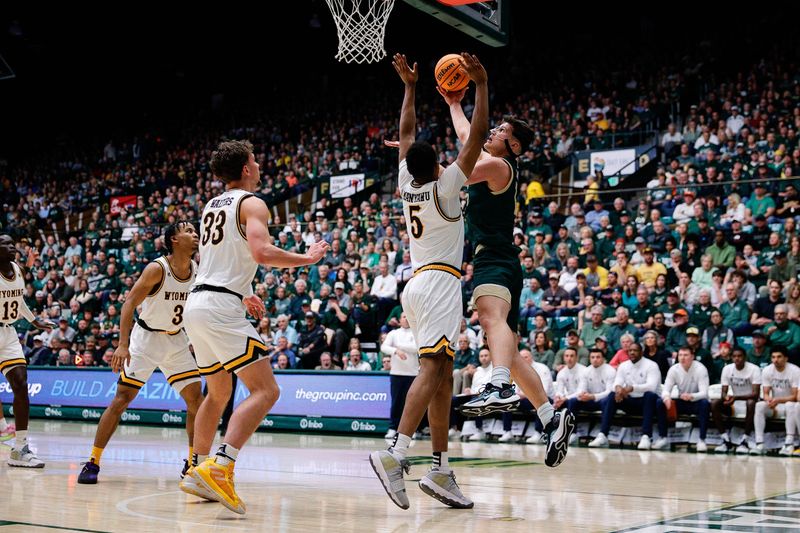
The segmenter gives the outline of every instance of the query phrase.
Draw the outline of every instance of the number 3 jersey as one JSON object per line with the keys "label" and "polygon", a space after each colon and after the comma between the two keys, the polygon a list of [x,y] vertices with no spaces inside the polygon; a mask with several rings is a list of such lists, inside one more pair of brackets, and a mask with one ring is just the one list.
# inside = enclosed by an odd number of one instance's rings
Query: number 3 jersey
{"label": "number 3 jersey", "polygon": [[239,220],[240,205],[247,198],[254,195],[241,189],[230,189],[209,201],[204,208],[201,220],[200,245],[200,262],[195,284],[203,284],[226,288],[242,296],[246,296],[252,293],[252,282],[258,267],[250,252],[245,233],[246,229]]}
{"label": "number 3 jersey", "polygon": [[464,227],[461,217],[459,194],[467,179],[457,164],[453,163],[442,172],[438,180],[420,185],[416,183],[407,168],[405,158],[399,165],[398,183],[403,203],[403,209],[407,228],[410,238],[410,250],[412,265],[415,271],[424,266],[436,263],[449,265],[459,271],[463,259]]}
{"label": "number 3 jersey", "polygon": [[194,282],[197,271],[197,265],[192,260],[191,265],[191,271],[188,278],[183,279],[178,276],[167,258],[163,256],[154,261],[162,268],[161,283],[155,287],[141,305],[141,311],[139,315],[139,320],[143,321],[149,328],[169,332],[179,330],[183,324],[183,312],[191,287]]}

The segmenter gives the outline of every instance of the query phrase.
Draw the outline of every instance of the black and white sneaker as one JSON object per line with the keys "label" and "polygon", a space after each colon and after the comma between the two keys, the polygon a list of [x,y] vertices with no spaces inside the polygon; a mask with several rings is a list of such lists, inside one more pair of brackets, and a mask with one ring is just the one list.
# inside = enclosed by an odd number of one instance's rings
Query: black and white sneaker
{"label": "black and white sneaker", "polygon": [[470,417],[482,417],[493,413],[502,412],[510,412],[518,409],[520,401],[520,397],[516,394],[514,385],[509,384],[505,384],[501,387],[497,387],[491,383],[487,383],[476,397],[462,405],[459,410],[464,415]]}
{"label": "black and white sneaker", "polygon": [[544,429],[543,434],[545,437],[546,443],[545,464],[550,467],[555,467],[561,464],[566,457],[568,450],[570,437],[575,429],[575,418],[572,413],[565,409],[555,413],[552,419]]}

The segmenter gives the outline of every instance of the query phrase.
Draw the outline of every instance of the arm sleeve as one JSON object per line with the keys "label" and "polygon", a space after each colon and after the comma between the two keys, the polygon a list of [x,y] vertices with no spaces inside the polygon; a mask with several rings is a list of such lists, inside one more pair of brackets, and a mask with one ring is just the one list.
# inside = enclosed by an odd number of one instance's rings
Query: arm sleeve
{"label": "arm sleeve", "polygon": [[390,331],[387,335],[383,343],[381,344],[380,351],[384,354],[393,356],[397,349],[394,345],[394,337],[395,339],[394,331]]}
{"label": "arm sleeve", "polygon": [[692,398],[693,401],[697,401],[703,399],[708,399],[709,377],[707,369],[701,364],[698,371],[699,372],[698,385],[699,390],[697,393],[693,393]]}
{"label": "arm sleeve", "polygon": [[674,379],[674,373],[671,368],[668,372],[665,381],[662,391],[662,398],[670,398],[673,389],[675,384]]}
{"label": "arm sleeve", "polygon": [[648,370],[646,382],[643,384],[639,384],[633,385],[634,392],[651,392],[655,393],[660,383],[660,372],[658,369],[657,365],[653,364],[653,366]]}

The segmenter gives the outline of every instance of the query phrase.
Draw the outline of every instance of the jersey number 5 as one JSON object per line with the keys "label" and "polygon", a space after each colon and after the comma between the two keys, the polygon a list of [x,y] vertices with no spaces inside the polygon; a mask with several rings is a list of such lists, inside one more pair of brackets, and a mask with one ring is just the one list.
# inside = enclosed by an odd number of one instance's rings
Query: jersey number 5
{"label": "jersey number 5", "polygon": [[411,224],[411,232],[414,238],[419,239],[423,235],[424,228],[423,224],[420,218],[415,215],[422,209],[419,205],[409,205],[409,213]]}
{"label": "jersey number 5", "polygon": [[210,239],[212,245],[219,244],[223,238],[223,229],[226,219],[226,214],[224,211],[220,211],[215,214],[212,212],[207,213],[203,218],[202,245],[207,245]]}

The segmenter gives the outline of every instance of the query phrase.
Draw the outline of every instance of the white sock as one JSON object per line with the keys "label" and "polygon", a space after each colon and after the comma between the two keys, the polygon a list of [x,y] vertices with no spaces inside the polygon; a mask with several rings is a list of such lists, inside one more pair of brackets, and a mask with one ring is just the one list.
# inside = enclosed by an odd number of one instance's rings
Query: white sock
{"label": "white sock", "polygon": [[510,369],[506,367],[498,366],[493,368],[491,379],[491,384],[499,388],[506,384],[510,384]]}
{"label": "white sock", "polygon": [[192,466],[196,466],[205,461],[208,457],[207,453],[206,455],[201,454],[193,453],[192,458]]}
{"label": "white sock", "polygon": [[537,408],[537,414],[543,426],[546,427],[552,419],[555,412],[553,406],[549,402],[545,402]]}
{"label": "white sock", "polygon": [[451,470],[449,466],[448,459],[448,452],[433,452],[433,469],[446,473],[449,473]]}
{"label": "white sock", "polygon": [[0,431],[3,431],[7,429],[8,425],[8,424],[4,416],[0,415]]}
{"label": "white sock", "polygon": [[793,445],[794,441],[794,435],[786,435],[785,440],[785,445]]}
{"label": "white sock", "polygon": [[27,430],[17,430],[16,432],[15,449],[20,450],[27,445]]}
{"label": "white sock", "polygon": [[226,466],[232,462],[235,462],[238,456],[239,451],[240,450],[227,443],[223,443],[218,450],[214,461],[222,466]]}
{"label": "white sock", "polygon": [[411,442],[411,437],[400,433],[395,434],[395,442],[389,450],[392,455],[399,459],[405,459],[408,451],[408,448]]}
{"label": "white sock", "polygon": [[722,434],[721,437],[724,443],[725,442],[730,443],[730,438],[728,433],[726,432]]}

